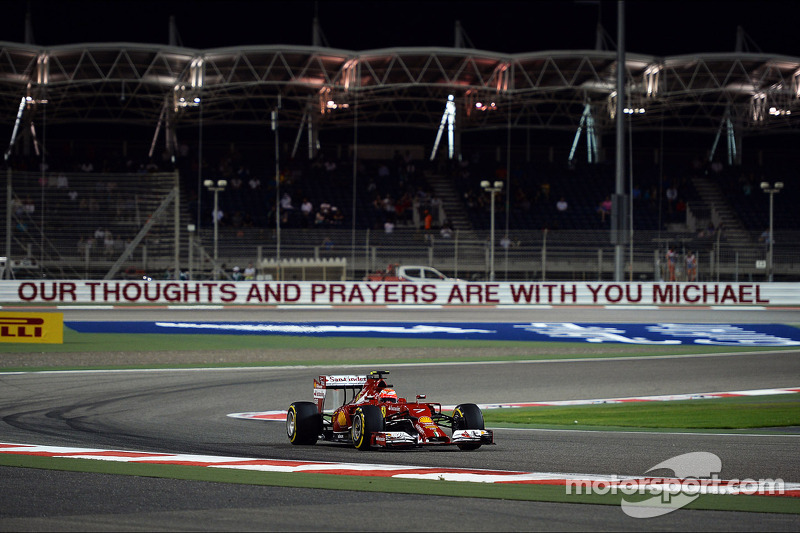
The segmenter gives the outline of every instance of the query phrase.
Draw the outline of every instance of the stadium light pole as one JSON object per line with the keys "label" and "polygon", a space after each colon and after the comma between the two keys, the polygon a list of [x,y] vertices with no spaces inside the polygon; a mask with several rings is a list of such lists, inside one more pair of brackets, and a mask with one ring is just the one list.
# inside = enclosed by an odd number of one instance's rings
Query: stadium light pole
{"label": "stadium light pole", "polygon": [[279,93],[278,98],[278,103],[276,109],[272,110],[270,115],[271,121],[271,129],[274,133],[275,178],[275,221],[276,243],[276,277],[279,282],[282,278],[281,273],[281,234],[280,173],[280,152],[278,122],[278,110],[281,106],[281,98]]}
{"label": "stadium light pole", "polygon": [[10,164],[6,172],[6,208],[5,221],[6,225],[5,238],[5,257],[2,258],[4,262],[0,271],[0,279],[6,278],[13,279],[11,267],[12,253],[11,247],[12,243],[12,232],[11,234],[13,193],[12,184],[12,172]]}
{"label": "stadium light pole", "polygon": [[770,198],[769,209],[769,234],[768,263],[768,281],[772,283],[774,270],[773,265],[773,248],[774,244],[773,231],[773,217],[774,195],[779,192],[784,186],[783,182],[776,182],[772,185],[768,182],[761,182],[760,186],[763,191],[768,194]]}
{"label": "stadium light pole", "polygon": [[[615,200],[623,199],[626,152],[625,141],[625,105],[626,95],[625,90],[626,74],[625,23],[625,2],[621,0],[617,2],[617,19],[618,23],[616,89],[617,93],[616,104],[616,125]],[[623,239],[625,219],[621,216],[624,208],[622,201],[614,201],[612,209],[612,221],[617,221],[617,225],[612,232],[612,241],[615,246],[615,258],[614,281],[624,281],[623,264],[624,243]]]}
{"label": "stadium light pole", "polygon": [[216,280],[218,275],[218,229],[219,225],[218,206],[218,196],[219,192],[224,191],[227,185],[227,180],[217,180],[216,182],[212,180],[205,180],[204,184],[208,190],[214,193],[214,198],[213,221],[214,225],[213,254],[213,270],[212,279]]}
{"label": "stadium light pole", "polygon": [[503,181],[496,181],[492,184],[487,180],[481,181],[481,186],[486,192],[490,193],[491,200],[490,203],[490,268],[489,281],[495,281],[495,262],[494,258],[495,244],[495,196],[503,190]]}
{"label": "stadium light pole", "polygon": [[189,263],[188,274],[188,280],[192,280],[194,276],[193,271],[193,265],[194,259],[193,255],[194,247],[194,237],[196,229],[195,224],[188,224],[187,229],[189,236],[188,263]]}

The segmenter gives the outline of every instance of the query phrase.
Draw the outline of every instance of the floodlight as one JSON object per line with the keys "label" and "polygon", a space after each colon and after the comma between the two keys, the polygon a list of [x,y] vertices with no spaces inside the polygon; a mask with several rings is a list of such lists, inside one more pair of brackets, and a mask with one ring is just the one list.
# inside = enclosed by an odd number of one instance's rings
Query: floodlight
{"label": "floodlight", "polygon": [[441,138],[441,137],[446,125],[448,134],[448,155],[449,159],[453,158],[455,146],[455,140],[454,136],[455,132],[455,122],[456,108],[453,95],[448,95],[448,96],[445,108],[430,157],[430,160],[433,161],[435,157]]}

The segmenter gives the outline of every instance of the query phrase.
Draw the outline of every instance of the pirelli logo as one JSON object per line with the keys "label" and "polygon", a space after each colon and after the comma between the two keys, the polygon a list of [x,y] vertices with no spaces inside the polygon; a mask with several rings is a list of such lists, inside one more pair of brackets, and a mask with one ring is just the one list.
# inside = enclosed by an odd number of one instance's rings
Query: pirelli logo
{"label": "pirelli logo", "polygon": [[59,344],[63,343],[63,313],[22,313],[0,312],[0,342],[5,343],[52,343]]}

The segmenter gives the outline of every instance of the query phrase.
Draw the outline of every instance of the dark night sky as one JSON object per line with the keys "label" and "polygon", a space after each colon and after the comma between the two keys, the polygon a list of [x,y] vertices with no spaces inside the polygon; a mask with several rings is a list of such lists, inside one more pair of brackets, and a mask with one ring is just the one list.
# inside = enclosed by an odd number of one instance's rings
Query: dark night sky
{"label": "dark night sky", "polygon": [[[311,45],[312,18],[316,10],[325,36],[331,48],[354,50],[411,46],[452,47],[454,42],[454,21],[459,20],[476,49],[506,53],[595,48],[595,28],[599,14],[608,33],[616,40],[617,2],[581,0],[540,1],[385,1],[173,0],[154,1],[94,0],[7,0],[0,4],[0,41],[23,42],[25,13],[30,8],[33,22],[34,43],[44,46],[88,42],[125,42],[168,43],[168,16],[175,15],[183,46],[200,49],[244,45]],[[689,1],[627,0],[627,52],[663,56],[697,53],[734,51],[737,26],[741,26],[764,53],[799,57],[800,42],[795,25],[800,16],[800,2],[778,1]]]}

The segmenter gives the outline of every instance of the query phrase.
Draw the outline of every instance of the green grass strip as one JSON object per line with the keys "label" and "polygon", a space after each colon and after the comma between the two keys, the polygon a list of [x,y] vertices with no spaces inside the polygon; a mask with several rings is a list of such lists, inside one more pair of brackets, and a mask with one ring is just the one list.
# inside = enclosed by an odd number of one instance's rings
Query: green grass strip
{"label": "green grass strip", "polygon": [[549,428],[590,428],[599,426],[604,428],[687,429],[717,430],[800,426],[800,394],[755,396],[711,399],[604,404],[597,404],[581,406],[550,406],[484,410],[484,417],[487,425],[524,425],[528,427],[537,427],[545,425]]}
{"label": "green grass strip", "polygon": [[[0,465],[4,466],[119,475],[126,475],[212,482],[321,489],[460,497],[567,503],[619,505],[623,496],[619,494],[568,494],[566,487],[528,484],[498,484],[353,476],[324,474],[268,472],[178,465],[156,465],[95,460],[0,454]],[[702,495],[685,507],[691,509],[800,514],[800,499],[791,497],[763,496]]]}

